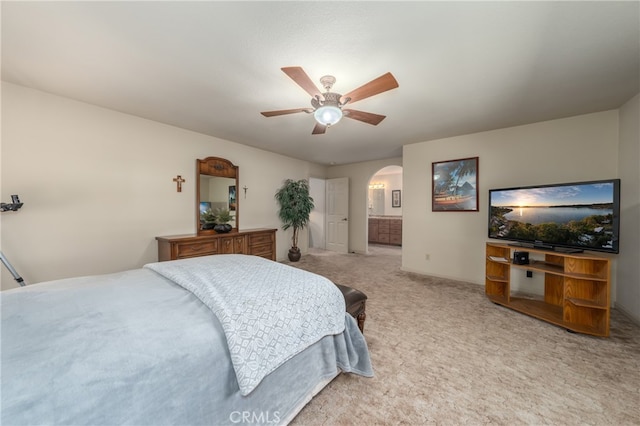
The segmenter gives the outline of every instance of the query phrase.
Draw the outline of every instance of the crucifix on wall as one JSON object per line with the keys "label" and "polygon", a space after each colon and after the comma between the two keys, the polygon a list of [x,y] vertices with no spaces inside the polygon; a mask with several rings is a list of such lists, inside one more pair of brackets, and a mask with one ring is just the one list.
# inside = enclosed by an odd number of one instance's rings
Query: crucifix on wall
{"label": "crucifix on wall", "polygon": [[180,176],[182,175],[177,175],[177,177],[172,180],[177,183],[177,192],[182,192],[182,183],[187,181]]}

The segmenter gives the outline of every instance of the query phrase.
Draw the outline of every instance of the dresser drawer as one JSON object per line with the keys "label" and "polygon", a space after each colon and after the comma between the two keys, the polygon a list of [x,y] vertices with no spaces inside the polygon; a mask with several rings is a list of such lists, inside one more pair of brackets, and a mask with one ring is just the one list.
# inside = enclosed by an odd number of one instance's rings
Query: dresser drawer
{"label": "dresser drawer", "polygon": [[401,234],[402,232],[402,222],[398,221],[391,221],[389,229],[391,234]]}
{"label": "dresser drawer", "polygon": [[385,243],[388,244],[389,242],[390,236],[387,232],[386,234],[379,234],[378,237],[377,242],[381,243]]}
{"label": "dresser drawer", "polygon": [[249,245],[252,246],[264,244],[272,244],[273,242],[273,234],[271,233],[265,233],[263,234],[249,235]]}
{"label": "dresser drawer", "polygon": [[272,256],[273,252],[273,247],[271,243],[266,243],[268,244],[261,244],[251,245],[249,248],[249,254],[254,255],[264,256],[266,255],[270,257]]}
{"label": "dresser drawer", "polygon": [[378,226],[378,232],[381,233],[389,233],[389,221],[387,220],[380,220]]}
{"label": "dresser drawer", "polygon": [[177,244],[177,252],[176,254],[178,258],[185,257],[201,256],[213,254],[216,254],[218,249],[218,243],[217,239],[212,241],[196,243],[191,243]]}
{"label": "dresser drawer", "polygon": [[393,245],[402,245],[402,235],[392,234],[390,234],[389,237],[389,243]]}

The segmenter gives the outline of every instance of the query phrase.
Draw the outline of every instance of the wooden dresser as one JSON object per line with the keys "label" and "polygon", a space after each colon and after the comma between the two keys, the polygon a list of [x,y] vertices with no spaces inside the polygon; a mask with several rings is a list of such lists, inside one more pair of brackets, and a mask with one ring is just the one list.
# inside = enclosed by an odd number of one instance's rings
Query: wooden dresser
{"label": "wooden dresser", "polygon": [[192,234],[156,237],[158,244],[158,261],[164,261],[218,254],[246,254],[259,256],[276,261],[276,241],[275,234],[278,229],[268,229],[252,229],[219,234],[201,235]]}
{"label": "wooden dresser", "polygon": [[397,245],[402,246],[402,217],[380,217],[370,217],[368,220],[368,241],[371,243]]}

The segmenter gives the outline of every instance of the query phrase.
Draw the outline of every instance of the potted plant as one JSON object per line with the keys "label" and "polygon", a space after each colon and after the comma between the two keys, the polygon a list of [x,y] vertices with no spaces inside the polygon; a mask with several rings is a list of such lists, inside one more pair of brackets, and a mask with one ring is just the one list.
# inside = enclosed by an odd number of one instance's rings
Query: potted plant
{"label": "potted plant", "polygon": [[213,212],[211,208],[208,208],[208,209],[201,213],[200,216],[200,220],[202,224],[202,229],[212,229],[215,227],[216,223],[216,216],[214,212]]}
{"label": "potted plant", "polygon": [[299,260],[301,256],[300,250],[298,246],[298,241],[299,231],[307,225],[309,221],[311,212],[314,207],[313,199],[309,193],[309,182],[305,179],[297,180],[287,179],[281,188],[276,192],[275,197],[280,207],[278,215],[283,224],[282,230],[293,229],[292,246],[289,250],[288,256],[290,260],[294,262]]}
{"label": "potted plant", "polygon": [[214,230],[219,233],[225,233],[231,231],[232,227],[229,223],[232,219],[232,217],[229,210],[225,208],[217,209],[215,217],[216,217],[216,225],[214,226]]}

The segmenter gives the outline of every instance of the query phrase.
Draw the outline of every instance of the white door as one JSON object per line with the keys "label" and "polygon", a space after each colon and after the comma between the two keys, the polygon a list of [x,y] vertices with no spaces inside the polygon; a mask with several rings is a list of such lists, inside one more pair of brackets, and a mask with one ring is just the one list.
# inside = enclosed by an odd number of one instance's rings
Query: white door
{"label": "white door", "polygon": [[343,253],[348,253],[348,243],[349,225],[348,221],[349,193],[349,182],[348,178],[337,178],[335,179],[327,179],[326,184],[326,249],[332,251]]}
{"label": "white door", "polygon": [[326,249],[325,236],[325,221],[326,184],[324,179],[309,178],[310,194],[314,201],[314,209],[311,211],[309,223],[309,247],[311,248]]}

